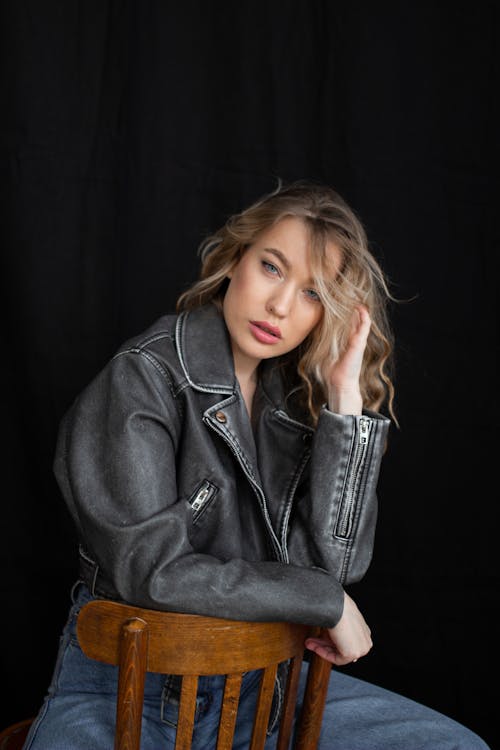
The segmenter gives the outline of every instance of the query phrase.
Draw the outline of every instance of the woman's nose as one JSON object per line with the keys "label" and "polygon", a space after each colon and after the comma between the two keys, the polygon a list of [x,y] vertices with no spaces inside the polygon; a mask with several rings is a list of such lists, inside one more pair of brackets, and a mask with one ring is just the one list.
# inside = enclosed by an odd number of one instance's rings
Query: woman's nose
{"label": "woman's nose", "polygon": [[290,311],[293,301],[293,289],[282,287],[279,292],[274,294],[269,299],[266,307],[267,311],[274,314],[278,317],[285,317]]}

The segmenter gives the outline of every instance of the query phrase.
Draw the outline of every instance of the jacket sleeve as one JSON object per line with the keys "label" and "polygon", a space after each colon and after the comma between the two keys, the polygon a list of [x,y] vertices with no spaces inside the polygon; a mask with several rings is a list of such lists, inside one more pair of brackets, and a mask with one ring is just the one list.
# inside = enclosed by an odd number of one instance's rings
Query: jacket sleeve
{"label": "jacket sleeve", "polygon": [[128,351],[115,357],[76,400],[61,422],[54,461],[54,471],[63,496],[77,528],[81,543],[120,599],[149,608],[249,620],[286,620],[327,627],[334,626],[343,612],[344,590],[335,577],[325,570],[305,568],[273,561],[252,562],[241,559],[224,560],[194,551],[188,533],[190,509],[186,501],[177,497],[176,454],[179,448],[181,419],[167,383],[167,374],[145,353]]}
{"label": "jacket sleeve", "polygon": [[382,457],[391,420],[365,409],[360,416],[336,414],[323,407],[312,442],[310,472],[296,498],[293,518],[289,531],[288,544],[290,560],[299,565],[315,565],[333,574],[344,586],[360,580],[368,568],[372,557],[378,505],[376,490]]}

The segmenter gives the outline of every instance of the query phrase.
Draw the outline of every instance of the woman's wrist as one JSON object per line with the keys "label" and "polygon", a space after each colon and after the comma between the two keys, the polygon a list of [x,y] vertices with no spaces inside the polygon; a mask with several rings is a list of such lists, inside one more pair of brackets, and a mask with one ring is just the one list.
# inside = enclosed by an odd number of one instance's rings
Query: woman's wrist
{"label": "woman's wrist", "polygon": [[328,394],[328,407],[330,411],[343,415],[361,415],[363,406],[362,398],[359,390],[355,391],[342,391],[331,389]]}

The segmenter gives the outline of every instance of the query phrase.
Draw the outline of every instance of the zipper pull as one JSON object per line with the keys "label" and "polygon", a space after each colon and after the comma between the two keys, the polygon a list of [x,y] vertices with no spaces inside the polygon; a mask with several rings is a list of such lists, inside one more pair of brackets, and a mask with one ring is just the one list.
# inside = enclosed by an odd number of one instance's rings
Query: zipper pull
{"label": "zipper pull", "polygon": [[364,445],[368,443],[370,420],[364,416],[359,419],[359,444]]}
{"label": "zipper pull", "polygon": [[198,511],[204,504],[207,500],[210,494],[210,487],[206,485],[199,490],[191,504],[193,511]]}

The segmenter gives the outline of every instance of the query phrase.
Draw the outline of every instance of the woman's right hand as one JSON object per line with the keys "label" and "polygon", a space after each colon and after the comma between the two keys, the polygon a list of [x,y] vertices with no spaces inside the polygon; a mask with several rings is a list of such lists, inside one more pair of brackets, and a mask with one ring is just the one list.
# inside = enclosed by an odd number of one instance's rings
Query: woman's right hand
{"label": "woman's right hand", "polygon": [[371,632],[364,618],[353,599],[345,592],[344,608],[342,616],[338,623],[334,627],[323,630],[323,637],[307,638],[304,646],[333,664],[341,666],[355,661],[369,652],[373,644],[371,637]]}
{"label": "woman's right hand", "polygon": [[328,406],[331,411],[341,414],[361,414],[363,403],[360,388],[360,379],[364,355],[372,323],[368,310],[365,305],[358,305],[354,310],[348,344],[346,349],[337,361],[325,363],[323,374],[327,388],[327,396]]}

